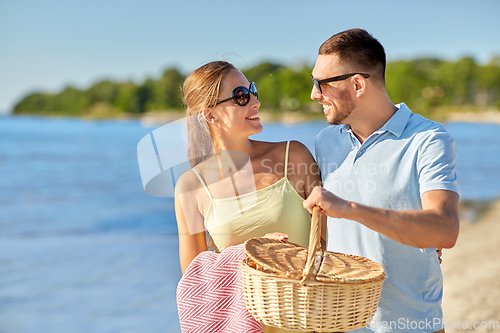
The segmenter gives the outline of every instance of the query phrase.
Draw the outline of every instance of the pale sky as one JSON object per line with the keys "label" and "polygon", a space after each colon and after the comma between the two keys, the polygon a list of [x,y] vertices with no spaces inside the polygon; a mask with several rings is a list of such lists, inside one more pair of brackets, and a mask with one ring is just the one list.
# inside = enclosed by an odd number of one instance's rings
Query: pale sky
{"label": "pale sky", "polygon": [[8,112],[25,94],[35,91],[56,92],[68,84],[85,89],[92,83],[105,78],[120,80],[132,79],[140,81],[149,76],[156,79],[167,67],[176,66],[186,74],[205,62],[220,59],[231,61],[238,67],[245,68],[266,60],[272,60],[286,65],[305,62],[312,65],[322,42],[337,32],[356,27],[366,29],[385,46],[388,60],[409,59],[430,56],[454,61],[464,56],[471,56],[483,63],[495,55],[500,55],[500,0],[482,0],[470,1],[458,0],[380,1],[368,0],[348,1],[324,0],[302,1],[275,1],[269,0],[239,1],[99,0],[0,0],[0,113]]}

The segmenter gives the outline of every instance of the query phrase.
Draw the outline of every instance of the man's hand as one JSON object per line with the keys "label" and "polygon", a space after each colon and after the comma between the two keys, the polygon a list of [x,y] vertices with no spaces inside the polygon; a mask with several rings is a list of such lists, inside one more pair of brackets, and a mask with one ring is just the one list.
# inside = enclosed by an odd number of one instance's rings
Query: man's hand
{"label": "man's hand", "polygon": [[321,208],[321,213],[331,217],[342,218],[347,211],[351,209],[350,203],[340,198],[334,194],[320,186],[316,186],[312,191],[308,197],[303,203],[304,208],[308,210],[312,214],[313,207],[317,206]]}

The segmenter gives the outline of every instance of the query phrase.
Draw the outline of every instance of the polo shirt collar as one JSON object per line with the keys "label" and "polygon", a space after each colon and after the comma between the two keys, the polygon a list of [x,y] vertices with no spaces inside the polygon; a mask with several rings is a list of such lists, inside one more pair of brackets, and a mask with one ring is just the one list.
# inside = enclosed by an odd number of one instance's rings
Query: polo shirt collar
{"label": "polo shirt collar", "polygon": [[403,103],[395,105],[398,109],[394,114],[377,132],[382,133],[386,131],[390,132],[396,136],[396,137],[400,137],[407,125],[409,120],[412,113],[410,109]]}
{"label": "polo shirt collar", "polygon": [[[400,137],[405,129],[410,117],[412,113],[410,109],[409,109],[404,102],[399,104],[395,105],[398,109],[395,113],[380,129],[375,132],[382,133],[388,131],[395,135],[396,137]],[[352,132],[350,124],[341,124],[337,126],[339,131],[341,134],[343,131]]]}
{"label": "polo shirt collar", "polygon": [[340,124],[339,126],[338,124],[338,129],[341,134],[344,131],[351,132],[351,126],[348,124]]}

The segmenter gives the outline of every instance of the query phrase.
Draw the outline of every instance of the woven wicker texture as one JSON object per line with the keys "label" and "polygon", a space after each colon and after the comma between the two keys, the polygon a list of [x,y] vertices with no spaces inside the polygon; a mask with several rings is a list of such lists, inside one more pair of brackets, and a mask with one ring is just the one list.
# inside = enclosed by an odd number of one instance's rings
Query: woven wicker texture
{"label": "woven wicker texture", "polygon": [[335,332],[352,330],[361,328],[367,325],[368,321],[376,312],[383,284],[383,280],[358,285],[354,284],[327,283],[310,281],[302,287],[299,280],[282,277],[258,270],[253,262],[248,257],[242,263],[243,296],[249,313],[253,315],[256,320],[266,325],[300,331]]}
{"label": "woven wicker texture", "polygon": [[315,207],[312,220],[310,240],[308,249],[298,245],[267,238],[255,238],[245,242],[245,251],[248,257],[241,263],[244,300],[248,310],[256,319],[266,325],[301,331],[327,332],[352,330],[366,326],[368,319],[372,318],[376,311],[385,277],[385,273],[382,266],[368,259],[356,256],[321,251],[319,247],[320,232],[319,221],[319,209]]}
{"label": "woven wicker texture", "polygon": [[[306,248],[296,244],[284,242],[275,239],[259,238],[255,238],[248,240],[245,244],[245,251],[248,257],[255,263],[259,270],[267,270],[274,273],[279,276],[286,277],[299,280],[303,278],[304,268],[306,264],[308,251]],[[326,282],[351,283],[362,283],[376,281],[384,279],[385,275],[384,270],[381,265],[363,257],[342,254],[328,251],[324,252],[318,251],[315,256],[316,266],[319,260],[320,265],[316,270],[316,280]]]}

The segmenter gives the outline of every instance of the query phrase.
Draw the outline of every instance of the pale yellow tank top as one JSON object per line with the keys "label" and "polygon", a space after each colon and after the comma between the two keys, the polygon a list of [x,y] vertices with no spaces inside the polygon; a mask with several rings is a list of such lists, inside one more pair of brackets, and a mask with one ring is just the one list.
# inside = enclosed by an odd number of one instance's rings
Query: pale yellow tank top
{"label": "pale yellow tank top", "polygon": [[[291,242],[307,247],[310,233],[310,214],[304,209],[302,204],[304,199],[299,195],[287,178],[287,167],[290,142],[287,142],[285,158],[284,177],[272,185],[259,190],[234,197],[221,199],[213,198],[205,182],[196,170],[192,169],[199,179],[210,199],[209,207],[205,215],[204,225],[206,229],[212,238],[218,250],[222,251],[227,247],[240,244],[253,237],[260,237],[273,232],[280,232],[288,235]],[[266,326],[264,325],[264,333],[283,333],[292,331]]]}
{"label": "pale yellow tank top", "polygon": [[[206,213],[204,223],[206,229],[212,238],[218,250],[221,251],[230,246],[240,244],[253,237],[261,237],[268,233],[277,232],[286,233],[289,237],[289,241],[304,246],[308,245],[310,229],[310,215],[302,206],[303,199],[297,192],[287,178],[287,168],[284,167],[284,177],[272,185],[256,191],[233,197],[220,199],[213,198],[205,182],[196,170],[192,169],[199,179],[210,198],[210,203]],[[288,163],[289,141],[286,146],[285,167]]]}

